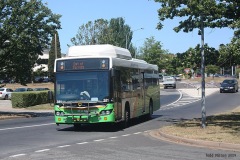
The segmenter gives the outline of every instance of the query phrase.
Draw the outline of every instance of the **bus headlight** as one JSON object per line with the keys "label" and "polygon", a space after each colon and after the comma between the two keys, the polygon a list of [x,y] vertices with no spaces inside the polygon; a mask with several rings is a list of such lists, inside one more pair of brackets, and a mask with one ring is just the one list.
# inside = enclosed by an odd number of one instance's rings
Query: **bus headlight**
{"label": "bus headlight", "polygon": [[101,116],[106,115],[108,115],[112,113],[112,109],[110,110],[102,110],[100,113]]}
{"label": "bus headlight", "polygon": [[61,111],[56,111],[55,114],[57,116],[64,116],[64,113]]}

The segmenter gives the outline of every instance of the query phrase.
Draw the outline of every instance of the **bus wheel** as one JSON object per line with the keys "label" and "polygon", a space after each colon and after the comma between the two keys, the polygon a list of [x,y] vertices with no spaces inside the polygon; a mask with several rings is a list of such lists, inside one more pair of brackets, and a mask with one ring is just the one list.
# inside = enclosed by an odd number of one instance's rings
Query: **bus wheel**
{"label": "bus wheel", "polygon": [[151,101],[149,104],[149,108],[148,119],[151,119],[152,118],[153,110],[153,105]]}
{"label": "bus wheel", "polygon": [[130,113],[128,108],[125,108],[124,117],[123,128],[127,128],[129,126],[130,120]]}

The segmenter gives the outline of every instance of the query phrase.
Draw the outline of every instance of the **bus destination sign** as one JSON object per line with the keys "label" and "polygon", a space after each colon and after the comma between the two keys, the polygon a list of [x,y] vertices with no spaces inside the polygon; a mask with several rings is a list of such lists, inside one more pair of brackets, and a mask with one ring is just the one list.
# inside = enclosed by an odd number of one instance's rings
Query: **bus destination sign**
{"label": "bus destination sign", "polygon": [[105,70],[109,69],[109,59],[105,58],[88,58],[84,59],[72,59],[58,60],[57,62],[57,66],[56,71],[72,71],[89,70],[94,70],[96,69]]}

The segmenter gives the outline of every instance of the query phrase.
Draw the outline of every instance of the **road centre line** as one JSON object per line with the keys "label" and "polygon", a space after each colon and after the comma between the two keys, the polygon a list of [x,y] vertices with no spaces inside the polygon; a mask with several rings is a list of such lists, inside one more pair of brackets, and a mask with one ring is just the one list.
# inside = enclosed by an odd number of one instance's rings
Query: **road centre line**
{"label": "road centre line", "polygon": [[75,143],[81,145],[82,144],[86,144],[90,142],[81,142],[79,143]]}
{"label": "road centre line", "polygon": [[14,127],[10,128],[6,128],[0,129],[0,131],[10,130],[19,129],[25,128],[38,127],[43,126],[52,125],[56,123],[49,123],[47,124],[34,125],[28,126]]}
{"label": "road centre line", "polygon": [[97,142],[105,140],[106,139],[97,139],[99,140],[94,140],[94,142]]}
{"label": "road centre line", "polygon": [[110,137],[108,138],[113,139],[117,138],[119,137]]}
{"label": "road centre line", "polygon": [[61,146],[56,147],[58,148],[63,148],[71,146],[72,145],[65,145]]}
{"label": "road centre line", "polygon": [[37,153],[48,151],[51,149],[43,149],[41,150],[34,151]]}
{"label": "road centre line", "polygon": [[25,154],[15,154],[17,155],[8,156],[12,158],[23,156],[27,155]]}

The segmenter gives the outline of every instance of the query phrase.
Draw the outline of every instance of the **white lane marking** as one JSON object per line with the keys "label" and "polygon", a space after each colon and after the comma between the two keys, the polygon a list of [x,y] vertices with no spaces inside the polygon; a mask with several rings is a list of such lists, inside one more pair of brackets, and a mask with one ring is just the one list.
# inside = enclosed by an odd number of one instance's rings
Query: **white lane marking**
{"label": "white lane marking", "polygon": [[10,130],[17,129],[27,128],[36,127],[43,126],[52,125],[56,123],[49,123],[47,124],[34,125],[28,126],[14,127],[10,128],[6,128],[0,129],[0,131]]}
{"label": "white lane marking", "polygon": [[27,154],[19,154],[10,156],[8,156],[12,158],[16,157],[25,156]]}
{"label": "white lane marking", "polygon": [[56,147],[58,148],[63,148],[71,146],[72,145],[65,145],[61,146]]}
{"label": "white lane marking", "polygon": [[124,134],[126,135],[121,135],[124,136],[130,136],[132,134]]}
{"label": "white lane marking", "polygon": [[141,132],[135,132],[137,133],[132,133],[136,135],[137,134],[143,133]]}
{"label": "white lane marking", "polygon": [[51,149],[43,149],[41,150],[34,151],[37,153],[48,151]]}
{"label": "white lane marking", "polygon": [[95,142],[99,142],[104,140],[106,139],[97,139],[99,140],[94,140]]}
{"label": "white lane marking", "polygon": [[119,137],[110,137],[110,139],[114,139]]}
{"label": "white lane marking", "polygon": [[90,142],[81,142],[79,143],[75,143],[81,145],[82,144],[86,144]]}

